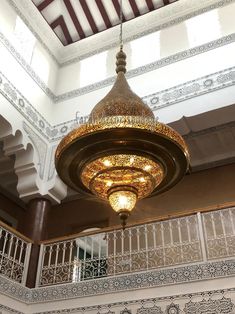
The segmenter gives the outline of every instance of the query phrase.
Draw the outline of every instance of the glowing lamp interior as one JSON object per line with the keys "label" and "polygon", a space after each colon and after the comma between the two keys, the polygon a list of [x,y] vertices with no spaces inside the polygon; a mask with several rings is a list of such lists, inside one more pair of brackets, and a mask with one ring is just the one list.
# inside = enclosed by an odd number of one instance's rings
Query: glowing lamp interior
{"label": "glowing lamp interior", "polygon": [[130,191],[116,191],[112,193],[111,193],[109,197],[109,202],[114,211],[118,213],[125,212],[131,212],[132,210],[135,206],[137,200],[137,196],[134,192]]}

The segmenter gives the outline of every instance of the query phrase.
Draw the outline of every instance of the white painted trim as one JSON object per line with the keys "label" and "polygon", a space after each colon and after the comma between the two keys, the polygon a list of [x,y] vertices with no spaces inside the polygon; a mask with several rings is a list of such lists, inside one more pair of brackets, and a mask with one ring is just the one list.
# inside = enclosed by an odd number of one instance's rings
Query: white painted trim
{"label": "white painted trim", "polygon": [[[32,2],[27,0],[8,0],[9,4],[13,7],[16,12],[24,21],[38,40],[58,64],[67,64],[67,62],[77,62],[77,61],[105,50],[118,46],[118,40],[119,28],[115,27],[68,46],[63,46],[38,11]],[[184,21],[192,17],[229,4],[235,2],[235,0],[181,0],[158,10],[153,11],[146,15],[141,16],[125,23],[124,43],[132,40],[179,23]]]}

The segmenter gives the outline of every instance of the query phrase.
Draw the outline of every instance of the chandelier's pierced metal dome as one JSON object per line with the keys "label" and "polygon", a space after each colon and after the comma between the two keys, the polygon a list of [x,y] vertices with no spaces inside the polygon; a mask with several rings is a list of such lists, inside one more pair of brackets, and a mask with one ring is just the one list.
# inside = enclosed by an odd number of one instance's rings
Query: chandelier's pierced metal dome
{"label": "chandelier's pierced metal dome", "polygon": [[57,171],[62,180],[70,187],[86,195],[94,195],[109,202],[114,209],[119,214],[125,226],[125,221],[138,199],[162,193],[175,185],[184,175],[188,168],[189,158],[187,147],[182,137],[174,130],[166,125],[156,121],[150,108],[135,94],[131,90],[124,75],[126,71],[126,57],[122,49],[117,55],[116,69],[117,75],[116,81],[110,92],[92,110],[89,121],[71,132],[61,141],[57,149],[55,162]]}
{"label": "chandelier's pierced metal dome", "polygon": [[90,116],[92,121],[98,120],[106,117],[121,116],[135,116],[145,118],[150,118],[155,119],[152,110],[143,102],[141,98],[134,93],[130,88],[127,82],[124,74],[126,71],[125,66],[126,62],[125,61],[126,57],[125,53],[121,50],[117,55],[117,60],[116,64],[117,66],[116,73],[117,71],[117,77],[115,82],[110,92],[96,105],[92,111]]}

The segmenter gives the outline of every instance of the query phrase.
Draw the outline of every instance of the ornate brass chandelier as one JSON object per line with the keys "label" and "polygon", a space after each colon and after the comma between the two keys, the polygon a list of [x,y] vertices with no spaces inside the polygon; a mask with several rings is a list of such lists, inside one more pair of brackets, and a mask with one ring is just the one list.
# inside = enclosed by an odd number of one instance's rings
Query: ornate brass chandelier
{"label": "ornate brass chandelier", "polygon": [[70,187],[85,195],[92,195],[109,202],[111,206],[119,215],[124,228],[128,218],[138,199],[159,194],[171,188],[183,177],[189,166],[189,156],[187,147],[182,137],[174,130],[168,126],[156,120],[150,108],[135,94],[131,90],[125,78],[126,68],[126,56],[123,51],[122,36],[122,7],[121,14],[120,50],[117,55],[116,68],[117,78],[111,90],[93,109],[88,122],[79,126],[62,139],[56,151],[55,162],[57,171],[62,180]]}

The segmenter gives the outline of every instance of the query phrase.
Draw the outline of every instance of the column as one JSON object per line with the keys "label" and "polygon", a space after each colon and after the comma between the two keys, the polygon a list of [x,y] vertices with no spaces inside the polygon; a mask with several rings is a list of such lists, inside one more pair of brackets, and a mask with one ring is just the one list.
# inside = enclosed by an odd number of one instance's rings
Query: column
{"label": "column", "polygon": [[26,283],[27,287],[31,288],[35,287],[35,285],[37,270],[39,251],[40,248],[38,242],[47,239],[47,225],[49,213],[51,206],[51,202],[44,198],[34,198],[28,203],[28,207],[24,224],[23,229],[23,233],[28,237],[34,241],[34,243],[32,246],[29,265],[27,279]]}

